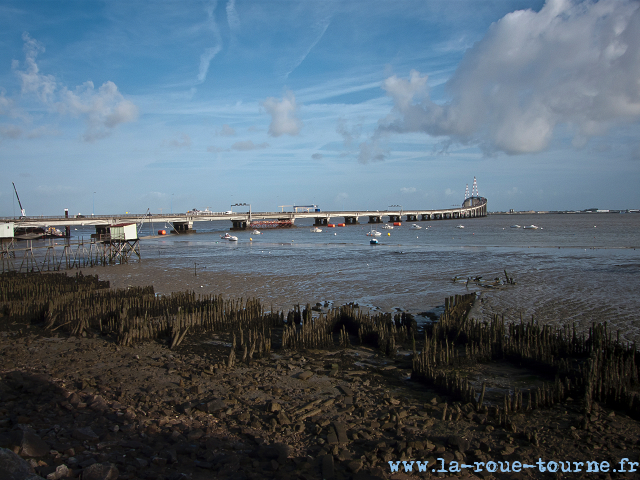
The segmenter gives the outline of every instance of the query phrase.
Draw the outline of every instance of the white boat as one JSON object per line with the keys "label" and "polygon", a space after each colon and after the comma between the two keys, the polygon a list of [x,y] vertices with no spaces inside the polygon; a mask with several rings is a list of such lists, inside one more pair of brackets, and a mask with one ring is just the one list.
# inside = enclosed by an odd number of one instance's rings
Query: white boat
{"label": "white boat", "polygon": [[529,226],[525,226],[522,228],[527,229],[539,229],[539,227],[535,225],[527,225]]}
{"label": "white boat", "polygon": [[516,224],[514,225],[513,225],[509,228],[521,228],[521,226]]}
{"label": "white boat", "polygon": [[392,229],[394,228],[393,225],[385,224],[381,227],[384,229]]}
{"label": "white boat", "polygon": [[221,239],[232,241],[238,241],[238,237],[230,235],[231,234],[227,233],[224,235],[220,235]]}
{"label": "white boat", "polygon": [[422,229],[422,227],[416,224],[412,224],[410,228],[413,229]]}
{"label": "white boat", "polygon": [[456,226],[456,228],[464,229],[465,228],[464,225],[460,225]]}
{"label": "white boat", "polygon": [[309,230],[313,233],[321,233],[322,231],[322,229],[318,227],[315,227]]}
{"label": "white boat", "polygon": [[377,237],[382,235],[382,233],[377,231],[378,230],[372,230],[365,235],[370,236]]}
{"label": "white boat", "polygon": [[252,232],[253,235],[260,235],[263,233],[259,231],[260,230],[254,229]]}

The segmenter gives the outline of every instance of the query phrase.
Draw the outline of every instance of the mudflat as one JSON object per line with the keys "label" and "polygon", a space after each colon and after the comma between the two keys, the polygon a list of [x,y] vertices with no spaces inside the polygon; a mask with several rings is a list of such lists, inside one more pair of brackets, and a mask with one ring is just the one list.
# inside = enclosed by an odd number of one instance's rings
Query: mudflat
{"label": "mudflat", "polygon": [[514,384],[529,385],[545,380],[543,375],[510,363],[494,362],[459,369],[466,375],[488,385],[485,402],[465,402],[447,394],[441,388],[412,379],[412,352],[398,349],[387,355],[375,348],[356,344],[323,348],[274,349],[260,357],[229,360],[234,340],[232,332],[188,335],[171,350],[169,340],[141,341],[131,346],[124,346],[117,335],[86,327],[78,336],[67,333],[62,325],[45,330],[41,324],[20,322],[2,312],[0,340],[0,472],[8,472],[2,478],[22,478],[140,479],[281,478],[285,479],[472,478],[637,478],[640,424],[626,414],[591,401],[588,412],[583,399],[569,397],[548,407],[501,410],[502,397],[491,392]]}

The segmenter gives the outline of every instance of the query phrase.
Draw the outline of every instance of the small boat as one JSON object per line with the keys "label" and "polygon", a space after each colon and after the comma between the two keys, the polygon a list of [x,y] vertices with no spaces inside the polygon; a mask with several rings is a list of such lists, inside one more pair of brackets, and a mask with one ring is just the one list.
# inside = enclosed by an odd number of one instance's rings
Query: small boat
{"label": "small boat", "polygon": [[321,233],[322,231],[322,229],[318,227],[315,227],[309,230],[313,233]]}
{"label": "small boat", "polygon": [[260,230],[254,229],[252,232],[253,235],[260,235],[263,233],[259,231]]}
{"label": "small boat", "polygon": [[393,225],[386,224],[381,228],[386,229],[392,229],[394,228]]}
{"label": "small boat", "polygon": [[464,225],[460,225],[456,226],[456,228],[463,229],[465,228]]}
{"label": "small boat", "polygon": [[532,229],[536,230],[540,228],[539,227],[535,225],[530,225],[522,227],[525,229]]}
{"label": "small boat", "polygon": [[232,241],[238,241],[238,237],[230,235],[231,234],[227,233],[224,235],[220,235],[221,239]]}
{"label": "small boat", "polygon": [[511,228],[521,228],[521,226],[516,224],[515,225],[511,225],[510,229]]}
{"label": "small boat", "polygon": [[413,229],[422,229],[422,227],[416,224],[412,224],[410,228]]}
{"label": "small boat", "polygon": [[378,230],[372,230],[366,234],[368,236],[377,237],[382,235],[382,233],[377,231]]}
{"label": "small boat", "polygon": [[370,244],[373,245],[378,245],[379,243],[378,239],[374,238],[373,237],[370,241]]}

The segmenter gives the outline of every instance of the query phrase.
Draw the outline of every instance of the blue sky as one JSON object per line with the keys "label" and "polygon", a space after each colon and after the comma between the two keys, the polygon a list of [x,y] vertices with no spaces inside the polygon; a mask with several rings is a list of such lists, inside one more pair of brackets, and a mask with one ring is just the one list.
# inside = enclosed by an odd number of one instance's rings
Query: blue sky
{"label": "blue sky", "polygon": [[20,214],[11,183],[15,182],[27,215],[79,214],[94,213],[184,211],[194,208],[225,212],[233,203],[251,203],[253,211],[279,211],[278,206],[317,204],[321,209],[380,210],[394,204],[409,208],[441,208],[462,203],[466,186],[477,176],[480,194],[489,198],[489,210],[538,210],[640,207],[640,3],[622,0],[601,0],[597,2],[501,0],[287,1],[57,1],[1,1],[0,8],[0,217]]}

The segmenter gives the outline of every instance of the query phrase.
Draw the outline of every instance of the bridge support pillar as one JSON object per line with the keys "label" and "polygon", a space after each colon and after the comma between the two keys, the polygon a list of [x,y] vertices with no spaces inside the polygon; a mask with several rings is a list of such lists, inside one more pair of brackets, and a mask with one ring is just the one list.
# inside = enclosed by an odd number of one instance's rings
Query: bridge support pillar
{"label": "bridge support pillar", "polygon": [[246,230],[247,228],[247,221],[245,220],[232,220],[232,226],[230,230]]}
{"label": "bridge support pillar", "polygon": [[423,221],[426,221],[431,220],[431,215],[429,214],[422,214],[421,216]]}
{"label": "bridge support pillar", "polygon": [[347,225],[354,225],[359,224],[358,219],[358,217],[354,216],[345,216],[344,218],[346,226]]}
{"label": "bridge support pillar", "polygon": [[402,222],[402,216],[400,215],[389,215],[389,223],[397,223]]}
{"label": "bridge support pillar", "polygon": [[376,216],[369,215],[369,219],[368,223],[373,224],[377,224],[382,223],[382,221],[381,216],[374,215]]}
{"label": "bridge support pillar", "polygon": [[320,227],[321,226],[326,226],[328,223],[329,218],[327,217],[315,217],[314,226]]}
{"label": "bridge support pillar", "polygon": [[413,214],[407,214],[406,217],[406,221],[408,222],[412,222],[417,221],[417,215]]}
{"label": "bridge support pillar", "polygon": [[174,222],[173,227],[174,225],[174,230],[172,233],[184,234],[185,233],[195,233],[195,230],[193,230],[193,221],[189,221],[185,222]]}

